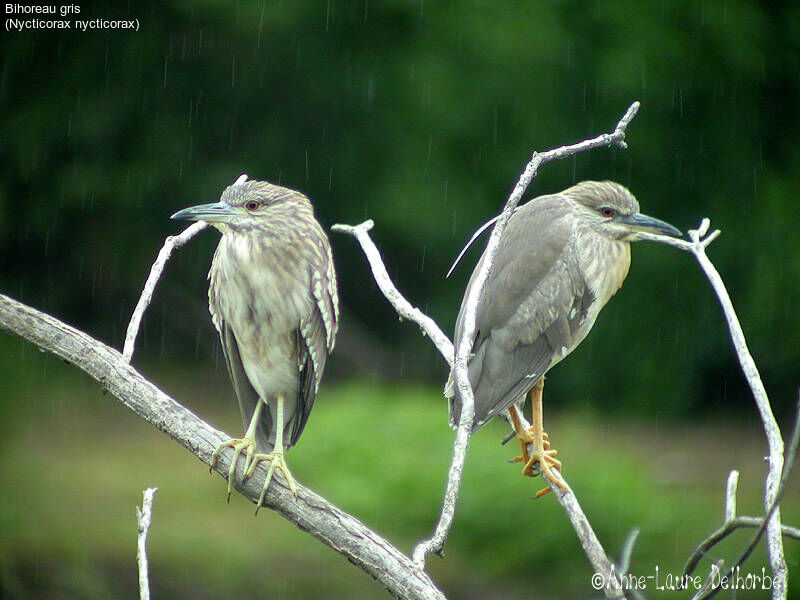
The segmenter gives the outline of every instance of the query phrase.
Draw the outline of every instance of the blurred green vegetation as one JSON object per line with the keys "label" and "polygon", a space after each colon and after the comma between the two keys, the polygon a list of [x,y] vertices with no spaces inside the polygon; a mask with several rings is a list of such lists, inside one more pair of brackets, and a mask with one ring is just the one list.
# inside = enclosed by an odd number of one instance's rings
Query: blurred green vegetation
{"label": "blurred green vegetation", "polygon": [[[53,314],[118,347],[144,278],[165,236],[179,230],[167,217],[178,208],[212,200],[242,172],[302,190],[312,198],[323,225],[376,220],[373,236],[399,288],[449,332],[478,249],[473,249],[449,281],[442,277],[471,232],[498,211],[531,153],[610,130],[633,99],[643,106],[628,131],[629,150],[600,150],[545,167],[528,196],[555,191],[583,179],[615,179],[631,187],[645,211],[687,231],[708,215],[723,234],[709,250],[728,287],[781,423],[788,423],[800,373],[800,239],[797,235],[800,157],[800,4],[795,2],[575,0],[517,1],[328,0],[324,2],[156,0],[135,3],[80,1],[80,18],[139,19],[140,31],[3,32],[0,46],[0,291]],[[151,546],[154,586],[161,597],[316,596],[375,597],[381,590],[339,557],[267,512],[254,521],[241,498],[225,507],[223,482],[145,424],[126,413],[78,373],[22,343],[0,335],[0,528],[0,596],[129,597],[135,588],[133,508],[145,486],[159,485]],[[638,244],[628,280],[583,345],[547,379],[546,422],[586,511],[610,553],[619,548],[630,527],[642,526],[633,572],[678,568],[691,548],[720,521],[724,480],[730,468],[742,469],[741,510],[755,515],[763,473],[760,429],[715,298],[690,257],[664,247]],[[400,322],[377,291],[354,239],[332,236],[345,317],[319,404],[291,461],[298,478],[406,548],[429,533],[439,506],[451,440],[440,391],[446,367],[415,326]],[[565,518],[552,499],[527,501],[540,483],[518,477],[498,424],[474,438],[448,557],[430,562],[434,575],[454,597],[503,597],[537,591],[585,597],[589,574]],[[231,433],[241,428],[207,312],[205,276],[217,235],[209,231],[173,256],[146,319],[135,360],[154,380]],[[787,522],[799,522],[795,487],[785,503]],[[796,589],[798,546],[787,544]]]}
{"label": "blurred green vegetation", "polygon": [[[381,587],[336,554],[267,510],[253,518],[253,506],[237,495],[225,505],[225,482],[164,436],[101,393],[99,386],[73,368],[21,341],[3,335],[0,347],[17,365],[1,372],[15,400],[0,423],[0,483],[5,491],[0,498],[0,595],[11,598],[123,598],[136,593],[135,508],[145,487],[158,486],[149,549],[154,597],[217,598],[227,597],[356,598],[381,597]],[[587,404],[575,411],[549,410],[546,424],[565,464],[565,471],[606,550],[617,554],[629,530],[641,527],[631,572],[640,575],[678,573],[691,549],[721,523],[725,480],[730,469],[740,468],[739,514],[759,514],[762,484],[764,443],[756,422],[650,422],[611,418]],[[388,538],[406,552],[430,532],[439,509],[452,438],[436,388],[353,383],[325,387],[301,443],[288,455],[294,474],[302,481]],[[445,559],[431,558],[430,573],[451,598],[493,598],[537,596],[586,597],[591,572],[565,515],[553,498],[531,499],[542,483],[519,476],[520,465],[507,462],[518,448],[498,444],[505,430],[498,424],[473,437],[456,519]],[[148,364],[143,370],[163,388],[216,425],[234,433],[241,429],[224,371]],[[741,533],[714,552],[714,559],[736,557],[753,534]],[[800,544],[786,541],[792,588],[800,584]],[[787,499],[782,513],[785,523],[800,523],[800,504]],[[746,564],[746,572],[759,573],[765,557],[760,552]],[[786,498],[797,498],[800,477],[795,476]],[[649,598],[672,597],[655,591],[651,580]]]}

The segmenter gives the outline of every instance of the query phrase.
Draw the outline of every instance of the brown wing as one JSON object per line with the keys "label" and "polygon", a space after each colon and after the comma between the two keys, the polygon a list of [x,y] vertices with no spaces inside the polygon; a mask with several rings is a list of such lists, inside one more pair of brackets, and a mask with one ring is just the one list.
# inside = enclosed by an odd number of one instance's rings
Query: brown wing
{"label": "brown wing", "polygon": [[329,242],[321,230],[324,252],[322,256],[314,254],[315,259],[309,269],[312,294],[314,303],[309,313],[301,319],[300,327],[297,333],[299,379],[298,396],[298,410],[289,439],[288,447],[294,445],[299,438],[308,420],[329,355],[335,345],[335,337],[338,327],[338,299],[335,274]]}

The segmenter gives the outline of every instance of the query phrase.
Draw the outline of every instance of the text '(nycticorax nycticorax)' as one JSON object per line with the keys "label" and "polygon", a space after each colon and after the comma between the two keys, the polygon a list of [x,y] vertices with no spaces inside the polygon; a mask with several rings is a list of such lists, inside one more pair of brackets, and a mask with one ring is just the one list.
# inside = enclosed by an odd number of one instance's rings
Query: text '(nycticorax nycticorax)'
{"label": "text '(nycticorax nycticorax)'", "polygon": [[[503,234],[476,313],[476,330],[468,366],[469,380],[474,393],[475,416],[472,431],[480,429],[491,419],[507,410],[522,446],[523,455],[514,459],[526,463],[522,474],[535,476],[534,465],[553,479],[549,469],[561,466],[543,431],[541,399],[544,377],[548,370],[574,350],[590,331],[601,309],[622,285],[630,266],[630,242],[636,241],[638,233],[645,232],[677,237],[682,234],[672,225],[639,213],[638,202],[628,189],[616,183],[585,181],[556,194],[538,197],[521,206],[511,217]],[[461,412],[461,402],[452,371],[444,391],[450,402],[450,426],[457,426]],[[516,408],[531,390],[532,420],[530,430],[522,428]],[[457,348],[463,336],[464,300],[456,324],[454,342]],[[476,273],[485,259],[482,255],[468,285],[463,299],[469,294]],[[527,451],[528,443],[533,445],[532,454]]]}
{"label": "text '(nycticorax nycticorax)'", "polygon": [[338,302],[335,272],[328,238],[315,218],[310,200],[299,192],[262,181],[249,181],[245,175],[223,191],[219,202],[187,208],[172,215],[172,219],[208,222],[222,233],[209,274],[209,306],[213,322],[220,336],[228,369],[246,429],[244,438],[228,440],[216,450],[211,461],[212,469],[224,447],[232,447],[234,454],[228,474],[228,499],[238,457],[245,454],[244,479],[249,478],[260,461],[271,463],[255,512],[260,508],[275,469],[282,471],[292,492],[296,494],[296,484],[285,462],[284,451],[296,443],[308,420],[329,355],[333,349],[338,323]]}

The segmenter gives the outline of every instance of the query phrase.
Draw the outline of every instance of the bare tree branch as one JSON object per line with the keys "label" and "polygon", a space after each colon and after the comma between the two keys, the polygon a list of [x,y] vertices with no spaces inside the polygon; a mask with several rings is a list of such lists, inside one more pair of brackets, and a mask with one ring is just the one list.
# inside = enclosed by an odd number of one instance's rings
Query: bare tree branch
{"label": "bare tree branch", "polygon": [[423,334],[428,336],[448,363],[452,366],[453,344],[433,320],[405,299],[393,283],[384,265],[379,251],[372,241],[368,232],[374,227],[374,222],[370,219],[356,226],[336,224],[331,227],[332,231],[349,234],[355,237],[359,242],[372,270],[374,278],[382,293],[401,317],[413,321],[419,325]]}
{"label": "bare tree branch", "polygon": [[[735,511],[736,482],[739,474],[733,470],[729,476],[726,494],[725,522],[721,528],[714,532],[695,549],[684,568],[684,574],[690,574],[707,552],[737,529],[747,527],[759,528],[756,534],[741,555],[728,571],[724,577],[731,578],[737,568],[743,564],[756,548],[769,523],[771,517],[777,509],[787,486],[800,442],[800,399],[798,399],[795,424],[784,458],[784,466],[775,500],[763,518],[755,517],[736,516]],[[717,594],[722,588],[707,585],[692,598],[710,598]],[[800,539],[800,529],[781,525],[781,532],[784,536]],[[714,569],[721,565],[713,565],[709,577],[714,579]],[[716,581],[720,582],[722,578],[716,576]]]}
{"label": "bare tree branch", "polygon": [[[535,152],[520,177],[495,224],[484,253],[484,258],[465,303],[463,326],[464,334],[452,360],[447,344],[436,344],[445,359],[454,368],[455,380],[461,400],[461,415],[456,434],[442,510],[432,537],[419,543],[415,548],[412,556],[415,564],[423,570],[427,556],[432,553],[441,554],[454,519],[455,507],[460,487],[474,413],[474,397],[468,380],[467,365],[475,329],[475,317],[478,303],[502,235],[507,223],[539,169],[544,164],[595,148],[611,145],[626,148],[625,137],[626,128],[639,110],[639,102],[634,102],[619,121],[614,131],[576,144],[561,147],[542,153]],[[604,552],[572,492],[563,490],[549,482],[561,504],[568,513],[578,536],[595,570],[603,575],[609,583],[606,593],[609,597],[622,597],[622,592],[612,564]],[[389,278],[371,241],[365,246],[366,232],[362,230],[359,239],[372,268],[375,278],[382,290],[381,281]],[[356,235],[355,227],[336,225],[333,230],[344,231]],[[391,297],[385,294],[394,307],[397,300],[394,287]],[[359,227],[371,228],[372,223],[368,222]],[[416,321],[425,328],[422,322],[404,314]]]}
{"label": "bare tree branch", "polygon": [[137,558],[139,577],[140,600],[150,600],[150,595],[148,565],[148,561],[146,547],[146,541],[152,519],[152,507],[154,495],[158,490],[158,488],[147,488],[143,493],[143,503],[142,508],[136,507],[137,523]]}
{"label": "bare tree branch", "polygon": [[[557,486],[552,486],[555,495],[567,514],[582,546],[595,572],[601,574],[606,584],[604,591],[610,598],[622,598],[622,592],[614,568],[605,553],[577,499],[569,488],[566,492]],[[365,252],[369,249],[371,254],[370,263],[373,268],[373,274],[380,288],[391,286],[392,292],[391,297],[387,297],[392,305],[405,317],[416,322],[425,330],[429,330],[429,336],[433,339],[434,335],[430,331],[442,332],[429,317],[419,322],[417,313],[399,307],[411,307],[410,303],[401,296],[389,279],[378,252],[367,232],[372,225],[371,220],[363,224],[355,227],[344,225],[334,225],[333,229],[356,236]],[[416,547],[413,555],[415,564],[424,566],[425,554],[419,555],[429,547],[423,542]],[[451,480],[456,479],[460,484],[461,472],[453,473],[452,464],[448,479],[448,490],[455,489],[456,497],[458,488],[451,486]],[[443,512],[447,511],[451,519],[454,513],[455,496],[451,504],[444,505]],[[452,348],[452,343],[442,334],[446,343],[436,344],[441,353],[443,348]],[[459,454],[458,457],[463,465],[463,455]],[[456,462],[456,451],[452,461]],[[443,357],[447,360],[447,355],[443,353]],[[466,453],[466,445],[462,451]],[[374,268],[377,263],[379,268]]]}
{"label": "bare tree branch", "polygon": [[123,358],[130,363],[134,351],[135,343],[144,313],[151,301],[156,285],[173,250],[184,245],[196,234],[208,226],[204,221],[198,221],[185,229],[181,234],[167,237],[152,267],[128,326],[123,351]]}
{"label": "bare tree branch", "polygon": [[726,488],[725,509],[724,514],[726,522],[733,520],[736,516],[737,511],[736,507],[737,499],[737,490],[739,478],[739,470],[732,470],[729,475]]}
{"label": "bare tree branch", "polygon": [[787,570],[784,554],[780,513],[778,502],[780,483],[784,469],[784,443],[756,365],[750,353],[741,327],[721,276],[706,255],[705,248],[720,234],[719,229],[706,236],[711,221],[703,219],[698,229],[689,231],[690,243],[679,240],[668,240],[664,237],[640,233],[640,238],[664,243],[690,252],[694,255],[711,285],[719,301],[730,332],[732,342],[743,372],[753,395],[763,426],[767,440],[768,450],[768,471],[765,479],[764,508],[769,515],[766,529],[767,537],[767,550],[773,581],[771,596],[774,600],[787,598]]}
{"label": "bare tree branch", "polygon": [[[463,335],[455,355],[453,366],[456,386],[461,402],[461,410],[442,513],[431,538],[420,543],[414,550],[413,557],[416,564],[423,565],[427,554],[441,552],[453,522],[455,507],[461,481],[470,432],[474,418],[474,396],[469,382],[467,366],[475,333],[476,312],[504,229],[526,190],[541,166],[550,162],[588,150],[614,144],[626,148],[624,139],[627,126],[638,111],[639,103],[634,101],[611,134],[603,134],[590,140],[540,153],[535,151],[506,202],[487,243],[481,266],[474,276],[474,282],[464,302]],[[611,564],[600,547],[605,569],[612,575]],[[581,509],[573,495],[574,508]]]}
{"label": "bare tree branch", "polygon": [[[74,328],[52,317],[0,294],[0,327],[19,336],[75,365],[100,383],[127,407],[190,451],[207,465],[215,449],[231,437],[215,429],[179,404],[136,371],[118,351]],[[320,540],[376,579],[395,597],[406,599],[444,600],[444,596],[425,573],[414,565],[411,560],[390,543],[353,517],[298,483],[296,499],[290,492],[283,476],[275,475],[269,487],[265,503],[299,528]],[[259,498],[268,467],[260,465],[253,476],[242,486],[243,467],[237,466],[234,485],[238,491],[253,502]],[[232,451],[223,451],[216,467],[217,472],[226,477],[230,464]]]}
{"label": "bare tree branch", "polygon": [[[480,269],[474,275],[474,282],[464,302],[463,337],[457,348],[453,364],[456,388],[461,400],[461,411],[441,514],[432,537],[418,544],[413,553],[414,562],[421,567],[430,553],[441,553],[453,522],[456,503],[461,482],[470,433],[474,417],[474,398],[468,378],[467,367],[474,335],[477,308],[503,232],[510,218],[541,165],[584,151],[613,144],[626,148],[624,140],[626,128],[638,110],[640,103],[634,102],[619,122],[613,133],[601,135],[590,140],[540,153],[534,153],[506,202],[487,243]],[[611,565],[598,543],[599,550],[603,557],[604,569],[614,579]],[[572,508],[581,509],[573,495],[574,504]]]}
{"label": "bare tree branch", "polygon": [[623,544],[620,554],[620,559],[617,566],[620,575],[624,575],[628,573],[634,547],[639,535],[640,531],[637,527],[630,531]]}

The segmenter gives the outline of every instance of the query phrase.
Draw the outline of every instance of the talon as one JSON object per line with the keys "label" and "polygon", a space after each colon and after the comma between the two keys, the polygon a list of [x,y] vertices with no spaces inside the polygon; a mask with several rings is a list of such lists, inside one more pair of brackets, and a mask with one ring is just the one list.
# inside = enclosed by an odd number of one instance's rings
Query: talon
{"label": "talon", "polygon": [[263,503],[268,488],[276,468],[281,471],[286,479],[290,490],[294,496],[298,495],[294,478],[288,468],[282,451],[273,451],[272,453],[255,455],[248,471],[245,475],[245,478],[249,478],[253,473],[258,463],[265,461],[270,463],[265,481],[260,495],[258,499],[255,514],[257,515]]}
{"label": "talon", "polygon": [[[226,447],[232,448],[234,452],[228,472],[227,481],[227,501],[229,504],[232,491],[232,483],[235,473],[237,463],[240,456],[244,453],[245,462],[244,467],[244,471],[246,475],[251,457],[255,454],[256,444],[255,439],[251,437],[246,436],[243,438],[236,439],[231,439],[219,445],[212,455],[210,463],[210,472],[215,467],[222,452]],[[245,475],[243,482],[247,479]]]}

